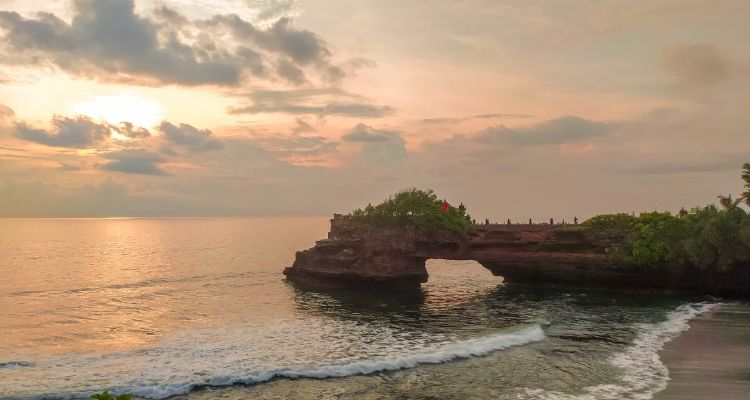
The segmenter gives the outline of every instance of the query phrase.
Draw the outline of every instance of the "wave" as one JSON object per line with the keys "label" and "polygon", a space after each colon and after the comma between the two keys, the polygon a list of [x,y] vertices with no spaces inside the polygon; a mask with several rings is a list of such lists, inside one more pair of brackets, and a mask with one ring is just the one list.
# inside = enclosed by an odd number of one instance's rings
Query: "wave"
{"label": "wave", "polygon": [[26,367],[30,367],[35,365],[31,362],[25,361],[8,361],[6,362],[0,362],[0,368],[7,368]]}
{"label": "wave", "polygon": [[[401,370],[415,367],[422,364],[437,364],[454,360],[487,355],[493,352],[544,340],[546,337],[540,325],[532,325],[513,332],[502,332],[478,338],[447,344],[429,351],[418,352],[394,358],[366,360],[338,364],[252,372],[242,376],[215,376],[201,382],[187,381],[178,383],[151,385],[135,387],[117,387],[110,390],[112,394],[130,393],[135,396],[152,399],[161,399],[187,393],[198,388],[257,384],[280,378],[288,378],[292,379],[305,378],[321,379],[370,374],[377,372]],[[93,392],[78,392],[72,393],[29,397],[31,399],[37,399],[53,397],[63,399],[88,398]]]}
{"label": "wave", "polygon": [[643,400],[651,399],[657,393],[665,389],[669,379],[669,371],[662,362],[658,354],[665,344],[690,328],[689,321],[700,314],[710,311],[719,305],[715,303],[695,303],[679,306],[668,314],[666,320],[660,323],[652,324],[636,324],[637,335],[632,344],[623,351],[616,354],[608,361],[623,372],[618,383],[597,385],[585,388],[583,394],[575,395],[554,391],[526,388],[523,394],[526,399],[563,400],[618,400],[622,399]]}

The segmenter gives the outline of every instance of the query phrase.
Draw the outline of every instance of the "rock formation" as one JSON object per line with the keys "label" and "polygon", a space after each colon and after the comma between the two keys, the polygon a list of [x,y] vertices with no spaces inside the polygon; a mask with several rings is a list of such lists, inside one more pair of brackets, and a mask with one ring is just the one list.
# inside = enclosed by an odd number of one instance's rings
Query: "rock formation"
{"label": "rock formation", "polygon": [[348,216],[335,215],[331,222],[331,228],[327,239],[318,241],[313,248],[298,252],[293,266],[284,270],[284,274],[291,280],[326,286],[416,286],[428,280],[425,261],[432,258],[460,260],[475,260],[493,272],[512,281],[605,281],[619,278],[618,269],[608,265],[607,253],[612,244],[604,240],[596,240],[588,237],[581,226],[523,225],[474,225],[465,235],[426,233],[411,226],[383,228],[360,223]]}
{"label": "rock formation", "polygon": [[283,272],[289,280],[321,287],[417,287],[428,280],[425,262],[430,259],[475,260],[492,272],[510,282],[543,282],[605,286],[633,289],[657,288],[745,296],[750,285],[750,268],[740,268],[722,273],[666,266],[643,268],[613,263],[609,254],[617,250],[624,240],[580,225],[473,225],[466,234],[434,233],[421,231],[413,226],[391,227],[377,227],[362,223],[353,218],[336,214],[331,221],[331,228],[327,239],[318,241],[315,246],[307,250],[297,252],[295,262]]}

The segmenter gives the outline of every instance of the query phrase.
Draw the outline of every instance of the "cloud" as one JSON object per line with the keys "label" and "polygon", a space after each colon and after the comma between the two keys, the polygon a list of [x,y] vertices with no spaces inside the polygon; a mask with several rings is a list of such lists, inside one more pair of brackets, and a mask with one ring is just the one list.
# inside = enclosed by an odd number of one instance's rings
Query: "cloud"
{"label": "cloud", "polygon": [[179,124],[179,126],[174,125],[164,120],[157,129],[163,133],[168,141],[177,145],[185,148],[193,152],[201,152],[219,149],[223,147],[222,141],[212,136],[211,130],[206,129],[200,130],[188,124]]}
{"label": "cloud", "polygon": [[384,142],[396,137],[401,137],[397,134],[399,133],[374,129],[369,126],[360,123],[348,133],[342,136],[343,140],[351,142],[372,143]]}
{"label": "cloud", "polygon": [[309,132],[314,132],[315,128],[304,120],[305,119],[299,118],[295,118],[295,122],[296,126],[292,129],[293,134],[297,134]]}
{"label": "cloud", "polygon": [[361,155],[369,162],[382,166],[392,166],[405,160],[407,155],[405,147],[405,141],[398,132],[375,129],[369,126],[360,123],[354,127],[351,131],[342,136],[342,140],[349,142],[362,143]]}
{"label": "cloud", "polygon": [[662,54],[662,64],[664,68],[676,78],[682,82],[689,85],[709,85],[719,83],[731,77],[735,71],[735,64],[722,53],[717,46],[709,44],[681,44],[664,50]]}
{"label": "cloud", "polygon": [[158,26],[152,21],[135,14],[133,0],[79,0],[74,2],[75,15],[70,25],[53,14],[41,13],[37,20],[26,19],[16,13],[0,12],[0,24],[6,31],[5,39],[15,50],[42,58],[71,73],[88,76],[105,77],[105,73],[146,77],[160,82],[193,85],[203,84],[236,85],[240,78],[240,68],[232,62],[209,52],[207,48],[191,47],[179,40],[176,32],[166,32],[167,39],[160,44]]}
{"label": "cloud", "polygon": [[24,140],[54,147],[81,148],[87,148],[106,139],[110,136],[110,129],[109,125],[99,123],[88,118],[81,116],[74,118],[70,118],[59,116],[55,116],[52,120],[52,130],[47,130],[30,127],[24,123],[17,124],[15,130],[16,136]]}
{"label": "cloud", "polygon": [[13,109],[2,104],[0,104],[0,121],[12,119],[15,115],[15,113]]}
{"label": "cloud", "polygon": [[166,161],[159,155],[143,149],[135,149],[133,150],[124,150],[106,154],[104,157],[110,161],[100,166],[100,169],[125,173],[130,174],[157,175],[165,175],[165,172],[159,167],[159,163]]}
{"label": "cloud", "polygon": [[333,115],[346,117],[367,118],[380,118],[391,114],[395,111],[390,106],[380,106],[367,103],[363,97],[334,88],[318,88],[316,89],[279,90],[257,90],[250,93],[249,97],[253,101],[252,105],[231,108],[228,113],[233,114],[282,113],[294,115],[317,115],[322,116]]}
{"label": "cloud", "polygon": [[279,76],[285,79],[289,82],[299,85],[306,83],[307,81],[304,71],[288,60],[282,59],[278,64],[276,69]]}
{"label": "cloud", "polygon": [[81,170],[81,166],[78,164],[61,162],[58,167],[59,170],[64,171],[77,171]]}
{"label": "cloud", "polygon": [[338,143],[330,140],[326,137],[320,136],[302,136],[293,135],[289,136],[274,136],[262,138],[256,138],[251,141],[259,145],[266,150],[275,153],[280,153],[284,155],[296,155],[300,156],[319,155],[332,152],[337,148]]}
{"label": "cloud", "polygon": [[514,114],[494,113],[490,113],[486,114],[481,114],[475,115],[471,118],[480,119],[486,119],[507,118],[530,118],[533,116],[529,114]]}
{"label": "cloud", "polygon": [[619,125],[618,123],[590,121],[579,117],[567,116],[549,120],[526,127],[510,128],[502,125],[487,128],[481,131],[475,136],[474,140],[484,143],[493,144],[502,144],[514,146],[535,146],[556,145],[603,136],[617,129]]}
{"label": "cloud", "polygon": [[152,135],[147,129],[140,127],[135,127],[132,123],[128,122],[122,122],[117,126],[111,126],[111,128],[121,135],[131,138],[139,138],[148,137]]}
{"label": "cloud", "polygon": [[260,10],[256,18],[261,21],[277,21],[282,18],[287,17],[293,17],[299,14],[297,2],[296,0],[244,0],[251,8]]}
{"label": "cloud", "polygon": [[230,28],[236,38],[251,40],[264,50],[284,55],[295,61],[298,65],[308,65],[314,63],[326,64],[330,53],[324,41],[314,33],[308,30],[295,29],[292,25],[292,21],[288,18],[281,18],[268,30],[260,30],[248,22],[236,15],[222,15],[213,17],[208,23],[214,25],[221,25]]}
{"label": "cloud", "polygon": [[[191,21],[172,8],[158,7],[152,17],[136,14],[133,0],[75,0],[72,21],[68,23],[54,14],[42,12],[34,19],[27,19],[16,12],[0,11],[0,32],[5,31],[4,39],[9,47],[5,55],[6,59],[20,60],[30,65],[38,66],[42,62],[47,62],[72,74],[109,81],[136,81],[148,84],[160,84],[237,86],[242,84],[245,75],[265,76],[268,72],[265,64],[275,64],[280,77],[296,84],[306,83],[301,67],[312,66],[320,71],[320,75],[325,81],[330,78],[329,70],[337,68],[330,61],[330,53],[325,42],[313,32],[295,28],[289,18],[281,18],[266,30],[259,29],[236,15],[223,15],[200,21]],[[211,38],[226,38],[220,42]]]}
{"label": "cloud", "polygon": [[465,117],[445,117],[427,118],[419,120],[418,122],[424,124],[456,124],[467,121],[475,119],[491,119],[514,118],[529,118],[533,116],[526,114],[513,114],[491,113],[486,114],[481,114]]}

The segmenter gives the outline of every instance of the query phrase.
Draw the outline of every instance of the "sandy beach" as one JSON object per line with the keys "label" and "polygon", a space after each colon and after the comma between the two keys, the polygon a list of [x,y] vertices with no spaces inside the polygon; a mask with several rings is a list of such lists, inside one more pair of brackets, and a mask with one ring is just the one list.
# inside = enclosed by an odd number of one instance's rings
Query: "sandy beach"
{"label": "sandy beach", "polygon": [[670,374],[670,380],[666,389],[655,396],[656,400],[667,400],[718,399],[729,400],[750,398],[750,304],[728,303],[711,312],[701,315],[690,321],[691,326],[689,330],[666,344],[660,355]]}

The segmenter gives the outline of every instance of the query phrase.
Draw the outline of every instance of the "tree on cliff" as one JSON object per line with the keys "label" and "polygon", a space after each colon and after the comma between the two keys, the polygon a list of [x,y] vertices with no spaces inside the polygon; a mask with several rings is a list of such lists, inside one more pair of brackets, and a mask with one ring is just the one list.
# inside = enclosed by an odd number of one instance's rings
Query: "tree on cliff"
{"label": "tree on cliff", "polygon": [[746,184],[744,186],[745,190],[742,195],[746,203],[750,206],[750,163],[745,163],[743,166],[742,178]]}
{"label": "tree on cliff", "polygon": [[383,226],[401,226],[410,224],[429,232],[443,232],[464,233],[469,227],[471,218],[466,212],[465,207],[461,208],[449,206],[441,211],[444,201],[438,199],[437,195],[431,190],[421,190],[414,188],[410,188],[397,193],[376,206],[369,205],[364,209],[354,210],[351,214],[354,218],[362,222]]}
{"label": "tree on cliff", "polygon": [[750,215],[739,205],[742,199],[750,205],[750,162],[743,166],[742,178],[745,182],[745,191],[740,198],[735,200],[731,196],[718,196],[721,209],[715,205],[693,208],[689,212],[683,209],[677,217],[667,212],[653,212],[643,213],[637,217],[624,214],[600,215],[585,222],[583,226],[589,228],[588,234],[612,239],[625,243],[618,251],[610,254],[613,260],[643,267],[660,266],[674,266],[724,272],[736,268],[750,268]]}

